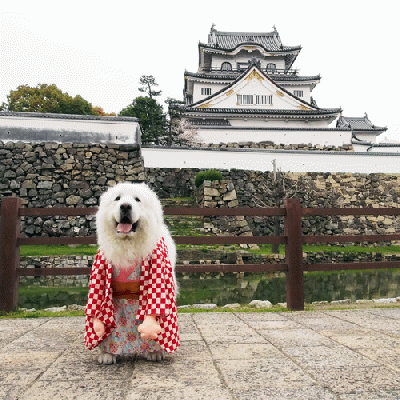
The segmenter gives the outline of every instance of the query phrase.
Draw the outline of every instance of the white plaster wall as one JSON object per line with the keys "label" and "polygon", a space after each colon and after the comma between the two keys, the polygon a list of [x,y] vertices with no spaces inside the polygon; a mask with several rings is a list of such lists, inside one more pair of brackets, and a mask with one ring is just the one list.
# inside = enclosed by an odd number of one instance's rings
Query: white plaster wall
{"label": "white plaster wall", "polygon": [[367,152],[367,149],[369,153],[400,153],[400,147],[371,147],[367,145],[363,145],[355,144],[353,142],[353,145],[354,151],[359,152]]}
{"label": "white plaster wall", "polygon": [[282,119],[276,120],[271,118],[269,119],[266,117],[250,117],[246,118],[227,118],[233,127],[262,128],[268,129],[269,128],[327,128],[329,124],[329,121],[320,120],[320,119],[307,122],[303,121],[289,119]]}
{"label": "white plaster wall", "polygon": [[[303,108],[302,103],[295,99],[295,98],[284,92],[279,90],[270,80],[262,77],[256,71],[256,76],[258,75],[259,79],[255,77],[249,80],[245,78],[238,82],[228,91],[217,96],[210,101],[208,106],[214,108],[244,108],[283,109],[298,110]],[[263,105],[249,104],[251,105],[239,104],[237,102],[237,95],[265,95],[267,96],[272,95],[272,105],[267,104]]]}
{"label": "white plaster wall", "polygon": [[197,103],[196,102],[206,98],[209,96],[201,95],[201,88],[211,88],[211,94],[214,94],[219,91],[226,86],[226,84],[220,83],[216,83],[198,82],[194,82],[193,93],[193,103]]}
{"label": "white plaster wall", "polygon": [[311,92],[309,86],[302,85],[294,86],[292,85],[288,86],[280,85],[284,88],[291,93],[294,94],[294,91],[299,90],[303,91],[303,97],[299,97],[303,100],[310,103]]}
{"label": "white plaster wall", "polygon": [[214,55],[212,61],[212,68],[220,69],[223,62],[229,62],[232,64],[232,68],[235,69],[237,68],[237,63],[247,64],[250,59],[254,57],[260,60],[262,70],[265,70],[267,64],[272,63],[276,64],[276,69],[284,69],[285,67],[284,58],[279,58],[271,57],[273,58],[264,59],[266,58],[259,53],[261,52],[256,51],[252,53],[246,53],[242,51],[235,56]]}
{"label": "white plaster wall", "polygon": [[356,135],[358,139],[374,143],[378,142],[377,141],[376,139],[378,135],[373,134],[369,133],[364,133],[366,134],[361,133],[357,133]]}
{"label": "white plaster wall", "polygon": [[245,130],[237,129],[233,130],[215,129],[197,129],[197,134],[200,140],[205,143],[233,143],[249,141],[257,143],[264,141],[271,141],[276,144],[298,144],[327,145],[340,146],[351,143],[351,131],[333,131],[288,131],[281,130],[277,131],[271,130]]}
{"label": "white plaster wall", "polygon": [[228,151],[170,149],[142,148],[145,168],[175,168],[236,169],[241,169],[259,171],[273,171],[272,161],[276,160],[276,166],[284,172],[341,172],[364,173],[400,173],[400,155],[384,155],[377,153],[370,155],[366,153],[362,154],[330,152],[320,153],[316,151],[312,152],[298,151],[270,151],[264,150]]}
{"label": "white plaster wall", "polygon": [[90,140],[106,141],[116,143],[137,143],[138,136],[140,135],[140,127],[138,122],[134,121],[117,121],[96,119],[90,120],[66,118],[48,117],[25,117],[16,115],[14,116],[0,116],[0,132],[6,132],[8,128],[12,132],[16,132],[20,130],[22,135],[26,134],[28,141],[32,136],[44,139],[50,134],[49,138],[54,141],[58,139],[62,141],[64,137],[80,137],[86,141]]}

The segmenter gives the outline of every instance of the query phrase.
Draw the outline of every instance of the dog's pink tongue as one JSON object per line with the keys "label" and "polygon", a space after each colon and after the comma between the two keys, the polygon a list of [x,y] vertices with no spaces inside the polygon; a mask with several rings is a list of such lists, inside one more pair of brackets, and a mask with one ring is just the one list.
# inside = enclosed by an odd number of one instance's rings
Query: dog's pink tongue
{"label": "dog's pink tongue", "polygon": [[130,232],[132,228],[132,224],[128,224],[120,223],[117,226],[117,232],[122,233],[128,233]]}

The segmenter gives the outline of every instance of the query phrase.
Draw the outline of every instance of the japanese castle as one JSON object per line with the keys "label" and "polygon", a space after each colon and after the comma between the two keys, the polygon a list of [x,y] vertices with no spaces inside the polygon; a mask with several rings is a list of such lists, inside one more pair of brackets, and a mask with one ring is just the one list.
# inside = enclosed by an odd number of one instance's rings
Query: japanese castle
{"label": "japanese castle", "polygon": [[[387,129],[373,125],[367,118],[353,118],[343,117],[341,108],[331,108],[319,107],[311,95],[312,91],[321,80],[320,75],[302,76],[297,69],[293,69],[293,65],[301,50],[301,46],[287,46],[282,43],[280,36],[274,26],[272,32],[264,33],[242,32],[218,32],[213,25],[208,36],[208,43],[199,43],[199,67],[197,72],[185,71],[183,119],[184,126],[195,131],[199,139],[204,143],[255,142],[272,142],[276,144],[306,144],[340,147],[354,143],[376,143],[376,137]],[[328,127],[334,120],[338,120],[335,127]]]}

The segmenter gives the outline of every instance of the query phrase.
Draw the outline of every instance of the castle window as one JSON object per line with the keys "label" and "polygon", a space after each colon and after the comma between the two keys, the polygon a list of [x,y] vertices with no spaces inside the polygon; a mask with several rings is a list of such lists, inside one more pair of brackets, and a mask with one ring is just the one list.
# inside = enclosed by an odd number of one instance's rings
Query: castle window
{"label": "castle window", "polygon": [[268,63],[270,64],[267,64],[266,68],[266,72],[269,73],[274,73],[276,70],[276,64],[272,63]]}
{"label": "castle window", "polygon": [[231,71],[232,69],[232,65],[228,62],[223,62],[221,66],[221,70],[224,71]]}
{"label": "castle window", "polygon": [[244,105],[253,104],[253,95],[237,95],[237,104],[240,105]]}
{"label": "castle window", "polygon": [[256,104],[267,104],[272,105],[272,95],[256,95]]}
{"label": "castle window", "polygon": [[303,91],[301,90],[294,90],[293,94],[298,97],[303,97]]}
{"label": "castle window", "polygon": [[201,95],[203,95],[210,96],[211,94],[211,88],[201,88]]}

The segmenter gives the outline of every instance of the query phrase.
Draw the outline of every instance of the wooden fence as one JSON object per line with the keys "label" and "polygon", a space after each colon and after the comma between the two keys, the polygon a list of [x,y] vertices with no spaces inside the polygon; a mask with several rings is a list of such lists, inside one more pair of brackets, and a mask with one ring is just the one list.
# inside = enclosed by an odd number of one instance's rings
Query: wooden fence
{"label": "wooden fence", "polygon": [[[314,236],[306,236],[302,234],[302,218],[309,216],[324,216],[389,215],[396,216],[400,215],[400,208],[301,208],[299,199],[285,199],[283,208],[164,208],[164,215],[187,216],[259,216],[263,217],[278,216],[284,217],[284,236],[174,236],[176,244],[189,244],[193,245],[208,244],[268,244],[277,243],[285,245],[285,264],[224,264],[176,265],[176,272],[273,272],[280,271],[286,273],[286,298],[288,308],[294,310],[304,310],[304,271],[321,271],[362,269],[400,268],[400,261],[388,262],[330,263],[303,264],[303,251],[302,247],[304,243],[352,243],[400,240],[400,234],[380,235],[363,235],[341,236],[336,235]],[[15,197],[3,197],[0,208],[0,310],[9,311],[14,310],[17,305],[18,276],[73,275],[83,275],[90,274],[91,268],[19,268],[19,246],[27,245],[96,244],[96,236],[82,237],[36,237],[26,238],[20,236],[20,218],[24,216],[82,216],[95,214],[97,208],[23,208],[20,199]]]}

